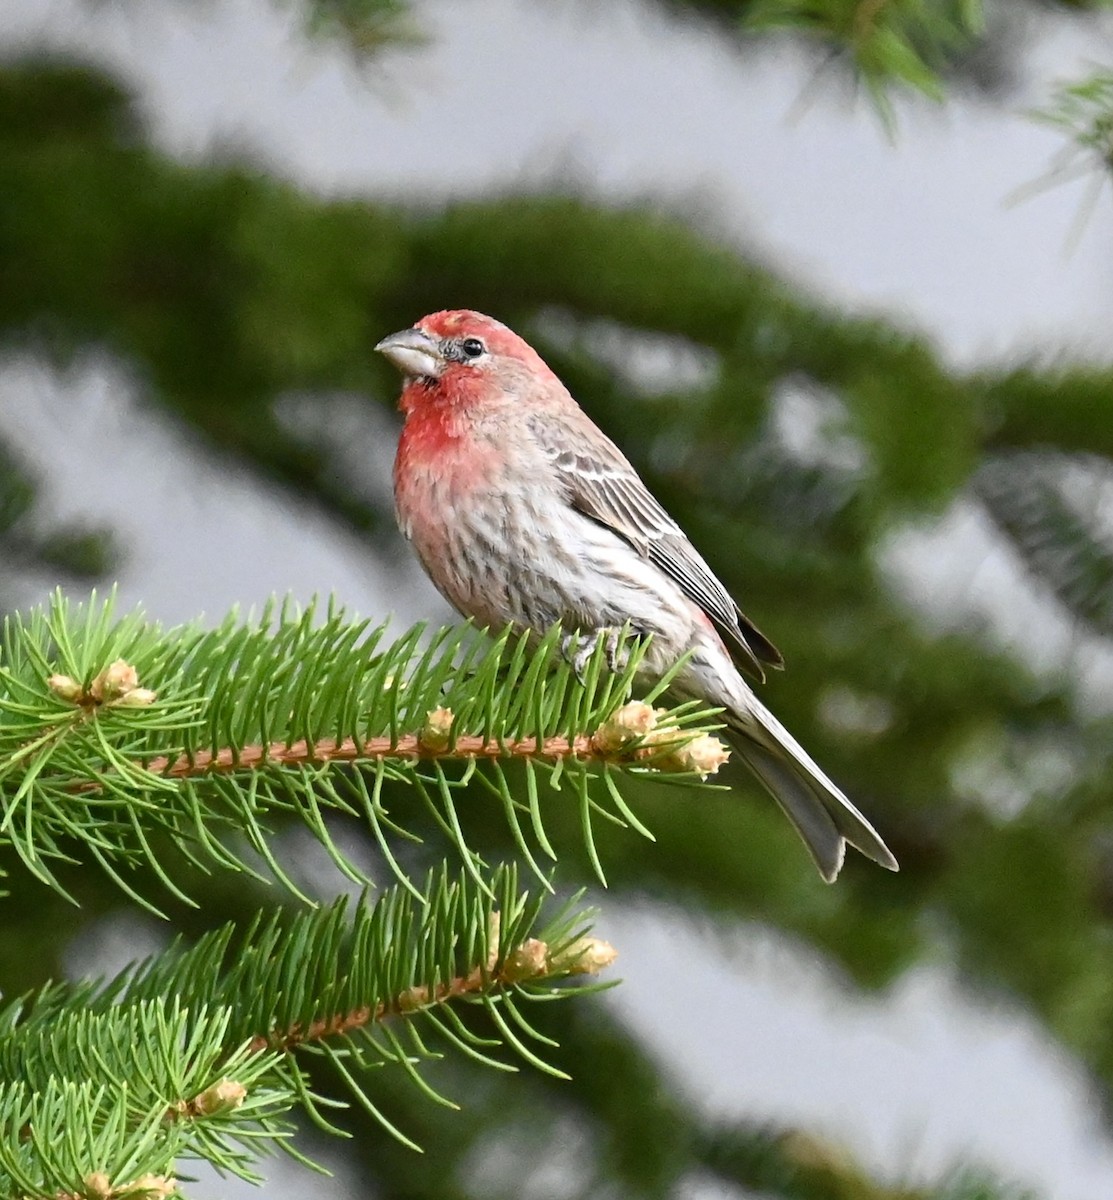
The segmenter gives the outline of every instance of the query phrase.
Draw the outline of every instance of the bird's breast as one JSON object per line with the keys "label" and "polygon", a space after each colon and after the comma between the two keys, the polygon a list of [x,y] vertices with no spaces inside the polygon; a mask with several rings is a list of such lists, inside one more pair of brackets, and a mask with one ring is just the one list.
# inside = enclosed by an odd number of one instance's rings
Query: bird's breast
{"label": "bird's breast", "polygon": [[550,486],[535,448],[511,425],[492,426],[415,423],[410,418],[403,432],[395,465],[395,499],[399,523],[437,587],[456,608],[484,625],[498,627],[511,619],[527,626],[519,593],[529,573],[528,560],[539,558],[546,571],[556,566],[554,548],[564,534],[567,514],[561,495]]}
{"label": "bird's breast", "polygon": [[422,549],[437,550],[437,543],[450,536],[456,517],[480,498],[499,488],[504,459],[495,443],[453,413],[433,413],[407,419],[400,441],[394,467],[394,488],[398,518],[404,534]]}

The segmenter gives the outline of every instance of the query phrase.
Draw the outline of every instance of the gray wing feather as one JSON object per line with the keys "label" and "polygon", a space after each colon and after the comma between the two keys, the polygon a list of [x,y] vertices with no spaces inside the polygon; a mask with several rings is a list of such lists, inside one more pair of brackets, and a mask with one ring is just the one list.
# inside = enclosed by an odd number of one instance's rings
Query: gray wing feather
{"label": "gray wing feather", "polygon": [[587,447],[583,433],[567,424],[555,430],[547,419],[530,422],[533,435],[568,490],[570,502],[576,509],[614,531],[675,582],[688,597],[701,608],[727,638],[739,668],[754,678],[765,679],[761,663],[781,667],[784,661],[774,645],[748,620],[683,532],[644,485],[631,464],[610,441],[597,432]]}

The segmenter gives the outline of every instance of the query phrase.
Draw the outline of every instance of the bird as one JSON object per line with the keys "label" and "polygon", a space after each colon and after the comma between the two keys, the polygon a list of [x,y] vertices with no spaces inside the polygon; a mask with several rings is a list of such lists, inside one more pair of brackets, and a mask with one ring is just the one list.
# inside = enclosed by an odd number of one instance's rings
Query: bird
{"label": "bird", "polygon": [[475,311],[462,309],[433,312],[375,346],[404,376],[399,406],[405,416],[392,473],[397,520],[435,586],[460,613],[493,630],[509,625],[538,636],[560,621],[572,665],[579,671],[602,638],[612,667],[622,629],[650,640],[639,671],[659,679],[685,655],[689,656],[670,686],[676,694],[721,708],[732,746],[796,828],[823,879],[833,883],[842,867],[847,843],[884,868],[896,871],[899,864],[872,825],[759,699],[752,685],[765,681],[765,669],[784,665],[779,650],[744,614],[678,524],[655,499],[623,453],[592,421],[533,347],[500,321]]}

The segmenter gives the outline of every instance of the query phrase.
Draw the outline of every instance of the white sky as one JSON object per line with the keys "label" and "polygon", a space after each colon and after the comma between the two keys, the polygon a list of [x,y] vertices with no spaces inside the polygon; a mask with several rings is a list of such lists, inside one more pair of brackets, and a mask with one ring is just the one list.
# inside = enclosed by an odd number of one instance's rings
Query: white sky
{"label": "white sky", "polygon": [[[1074,251],[1065,248],[1085,187],[1060,187],[1008,208],[1008,194],[1046,169],[1062,142],[1021,116],[976,103],[906,110],[894,145],[867,112],[832,101],[822,87],[803,116],[790,115],[808,78],[787,50],[740,58],[702,31],[673,26],[631,4],[473,0],[426,5],[437,42],[360,72],[335,48],[306,48],[291,37],[289,15],[252,0],[187,5],[171,0],[76,5],[69,0],[23,0],[0,7],[0,37],[10,53],[45,42],[112,65],[139,87],[158,142],[186,157],[244,152],[318,192],[405,196],[420,188],[437,195],[570,174],[609,197],[663,195],[753,242],[837,303],[857,311],[893,311],[932,336],[955,364],[1079,352],[1107,360],[1113,301],[1109,194],[1102,196]],[[670,917],[609,908],[600,931],[621,947],[625,984],[610,997],[684,1079],[696,1102],[720,1111],[803,1123],[839,1136],[887,1176],[929,1175],[967,1152],[1061,1200],[1107,1200],[1113,1192],[1113,1145],[1100,1130],[1082,1074],[1023,1015],[961,996],[944,963],[916,970],[887,997],[862,1000],[846,995],[807,952],[743,928],[726,948]],[[169,621],[259,603],[270,591],[335,591],[357,611],[443,616],[445,610],[416,570],[385,576],[347,539],[249,484],[224,480],[137,408],[129,382],[95,358],[62,378],[27,360],[10,361],[0,375],[3,427],[54,480],[51,501],[58,516],[102,519],[121,530],[128,557],[122,597]],[[1113,17],[1098,35],[1047,30],[1029,64],[1032,88],[1016,109],[1040,99],[1040,84],[1109,54]],[[385,472],[391,434],[384,427],[374,459],[369,471]],[[108,463],[112,485],[90,491],[88,475]]]}

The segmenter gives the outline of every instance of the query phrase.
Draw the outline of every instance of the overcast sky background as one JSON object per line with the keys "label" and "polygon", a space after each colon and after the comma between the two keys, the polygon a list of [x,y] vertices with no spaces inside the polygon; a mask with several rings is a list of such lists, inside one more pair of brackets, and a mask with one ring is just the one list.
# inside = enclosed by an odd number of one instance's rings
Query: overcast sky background
{"label": "overcast sky background", "polygon": [[[1011,207],[1006,198],[1048,168],[1063,142],[1021,114],[1045,98],[1047,82],[1110,56],[1113,22],[1045,22],[1023,66],[1024,89],[1003,109],[969,99],[941,109],[906,104],[895,144],[868,113],[818,86],[800,114],[812,67],[785,46],[739,56],[704,30],[674,24],[628,0],[605,6],[570,0],[458,0],[419,8],[437,41],[359,70],[339,47],[306,47],[289,14],[256,0],[221,2],[21,0],[0,6],[0,42],[10,55],[47,45],[108,66],[139,90],[155,142],[185,158],[244,156],[319,193],[436,197],[570,175],[607,197],[657,196],[725,231],[852,312],[887,312],[930,334],[947,360],[962,367],[1035,356],[1108,358],[1113,299],[1109,192],[1102,195],[1072,250],[1067,245],[1088,185],[1059,186]],[[1113,1144],[1101,1129],[1085,1077],[1024,1015],[959,995],[946,964],[923,966],[875,1001],[851,997],[808,952],[750,928],[717,940],[668,914],[618,909],[607,899],[599,930],[619,946],[625,986],[608,995],[688,1085],[694,1105],[805,1125],[844,1141],[885,1176],[930,1177],[960,1155],[970,1155],[1061,1200],[1107,1200],[1113,1192]],[[100,520],[118,530],[127,554],[121,596],[169,622],[261,603],[270,592],[335,592],[359,613],[446,617],[444,607],[410,562],[384,569],[361,546],[253,484],[225,478],[144,411],[129,379],[111,363],[91,357],[63,376],[24,358],[0,367],[0,421],[52,483],[46,500],[57,517]],[[948,574],[921,575],[926,607],[998,600],[1008,569],[967,516],[956,514],[963,536],[948,527],[928,545],[962,559]],[[383,488],[393,451],[394,426],[376,418],[364,437],[368,488]],[[558,1176],[547,1177],[538,1193],[559,1197]],[[1002,620],[1000,636],[1020,640],[1019,627]],[[39,600],[51,581],[39,580],[26,597]]]}

